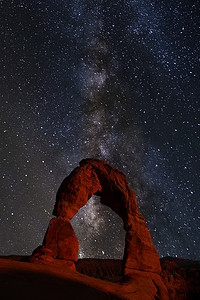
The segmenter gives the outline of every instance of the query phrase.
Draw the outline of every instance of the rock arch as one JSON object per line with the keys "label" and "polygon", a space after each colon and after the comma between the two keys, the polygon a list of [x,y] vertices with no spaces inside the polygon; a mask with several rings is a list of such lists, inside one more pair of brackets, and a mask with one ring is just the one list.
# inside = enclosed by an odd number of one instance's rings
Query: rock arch
{"label": "rock arch", "polygon": [[160,263],[158,254],[152,242],[150,234],[145,223],[145,219],[138,210],[135,194],[128,185],[126,177],[123,173],[101,160],[97,159],[85,159],[80,162],[80,166],[74,169],[70,175],[65,178],[58,190],[55,204],[53,212],[54,217],[50,222],[42,246],[39,246],[33,253],[32,258],[32,262],[54,263],[55,259],[57,264],[59,262],[71,268],[75,268],[75,263],[78,259],[78,241],[71,225],[70,221],[80,208],[86,204],[93,194],[100,196],[101,202],[109,207],[121,217],[123,221],[126,233],[124,255],[123,259],[124,265],[124,274],[130,274],[135,270],[145,271],[155,273],[160,273]]}

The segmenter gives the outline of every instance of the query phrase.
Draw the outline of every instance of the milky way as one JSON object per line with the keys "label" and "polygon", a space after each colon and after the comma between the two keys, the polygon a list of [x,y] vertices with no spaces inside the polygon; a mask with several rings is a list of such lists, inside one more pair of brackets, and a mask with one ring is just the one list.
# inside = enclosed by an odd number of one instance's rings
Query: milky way
{"label": "milky way", "polygon": [[[1,41],[0,45],[1,83],[1,207],[1,238],[0,251],[1,255],[12,254],[29,254],[41,243],[52,214],[56,192],[61,182],[78,164],[85,157],[95,157],[104,160],[126,174],[130,187],[136,192],[139,209],[145,217],[154,243],[160,256],[175,256],[195,259],[199,259],[200,229],[199,180],[200,174],[199,153],[200,111],[199,98],[199,42],[200,38],[199,5],[196,1],[133,1],[88,1],[84,0],[32,1],[8,1],[0,1],[1,15]],[[100,204],[99,198],[95,196],[78,213],[73,219],[72,223],[80,244],[79,257],[121,258],[123,254],[125,234],[121,219],[108,208]]]}

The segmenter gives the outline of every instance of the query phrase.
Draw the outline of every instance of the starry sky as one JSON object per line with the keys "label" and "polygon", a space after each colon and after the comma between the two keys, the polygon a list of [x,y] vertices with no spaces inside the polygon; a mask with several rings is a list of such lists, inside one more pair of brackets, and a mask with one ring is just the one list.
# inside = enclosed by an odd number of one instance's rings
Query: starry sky
{"label": "starry sky", "polygon": [[[174,256],[193,259],[200,259],[200,184],[199,140],[200,132],[199,76],[200,52],[200,1],[185,0],[181,1],[133,0],[121,1],[115,0],[40,0],[0,0],[1,28],[0,56],[1,156],[0,178],[1,182],[0,215],[0,255],[14,254],[29,255],[42,241],[52,214],[57,189],[63,180],[78,164],[83,158],[92,157],[102,159],[122,171],[127,177],[130,187],[136,192],[139,209],[146,219],[152,238],[160,256]],[[71,221],[80,244],[79,257],[122,258],[123,254],[125,233],[121,219],[109,208],[101,204],[98,196],[93,196]]]}

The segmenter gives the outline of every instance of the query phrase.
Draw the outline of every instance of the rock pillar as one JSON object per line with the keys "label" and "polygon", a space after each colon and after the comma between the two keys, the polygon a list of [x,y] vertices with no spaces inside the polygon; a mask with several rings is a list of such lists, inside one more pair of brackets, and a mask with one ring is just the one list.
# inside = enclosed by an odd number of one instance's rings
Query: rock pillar
{"label": "rock pillar", "polygon": [[44,264],[56,264],[56,265],[60,264],[70,268],[75,269],[75,265],[74,263],[78,260],[78,256],[79,244],[76,236],[69,219],[67,218],[60,217],[56,218],[53,218],[50,222],[46,233],[44,238],[43,245],[38,247],[33,253],[31,260],[32,262]]}

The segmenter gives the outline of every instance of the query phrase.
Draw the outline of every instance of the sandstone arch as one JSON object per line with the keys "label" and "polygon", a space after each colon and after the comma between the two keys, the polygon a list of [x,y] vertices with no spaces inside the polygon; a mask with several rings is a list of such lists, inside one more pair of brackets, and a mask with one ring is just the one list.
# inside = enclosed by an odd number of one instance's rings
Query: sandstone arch
{"label": "sandstone arch", "polygon": [[54,260],[71,268],[75,268],[75,263],[78,259],[78,241],[71,225],[70,221],[80,208],[86,204],[93,194],[101,197],[101,203],[108,206],[122,218],[126,232],[124,255],[124,274],[130,274],[135,270],[145,271],[155,273],[160,273],[160,263],[158,254],[152,242],[150,234],[145,223],[145,219],[138,210],[135,194],[128,185],[126,177],[123,173],[101,160],[97,159],[85,159],[80,162],[80,166],[74,169],[70,175],[65,178],[57,192],[56,201],[53,213],[56,217],[51,220],[44,239],[43,245],[38,247],[33,253],[32,258],[32,262],[48,262],[53,263]]}

